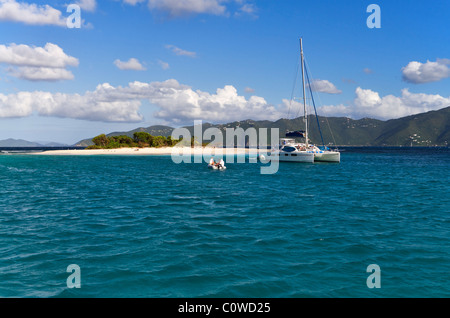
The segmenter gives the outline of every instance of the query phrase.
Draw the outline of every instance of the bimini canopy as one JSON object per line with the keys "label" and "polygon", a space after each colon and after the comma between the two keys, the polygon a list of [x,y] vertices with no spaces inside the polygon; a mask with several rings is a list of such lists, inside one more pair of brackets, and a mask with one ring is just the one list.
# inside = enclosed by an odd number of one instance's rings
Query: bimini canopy
{"label": "bimini canopy", "polygon": [[305,131],[301,130],[297,130],[299,131],[287,131],[286,133],[286,137],[297,137],[304,138],[305,136]]}

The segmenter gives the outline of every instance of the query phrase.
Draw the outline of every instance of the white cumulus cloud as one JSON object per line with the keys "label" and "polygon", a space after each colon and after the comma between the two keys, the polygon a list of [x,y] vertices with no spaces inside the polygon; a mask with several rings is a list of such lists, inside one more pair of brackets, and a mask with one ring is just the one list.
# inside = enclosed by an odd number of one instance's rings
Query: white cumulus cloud
{"label": "white cumulus cloud", "polygon": [[436,94],[412,93],[407,89],[403,89],[400,96],[388,95],[381,97],[379,93],[369,89],[363,89],[359,87],[355,90],[356,97],[353,102],[348,105],[341,104],[336,106],[330,105],[321,107],[317,110],[323,115],[328,116],[345,116],[355,118],[371,117],[384,120],[402,117],[444,108],[450,106],[450,97],[444,97]]}
{"label": "white cumulus cloud", "polygon": [[0,94],[0,117],[25,117],[35,113],[41,116],[45,116],[80,119],[96,121],[115,122],[137,122],[142,120],[142,116],[138,112],[141,103],[137,100],[111,100],[99,93],[102,88],[98,88],[95,92],[86,92],[85,95],[43,92],[39,91],[29,92],[23,92],[7,95]]}
{"label": "white cumulus cloud", "polygon": [[62,12],[48,5],[43,5],[31,4],[24,2],[18,2],[15,0],[0,0],[0,21],[6,21],[19,22],[31,25],[52,25],[66,27],[66,18],[62,14]]}
{"label": "white cumulus cloud", "polygon": [[23,79],[31,81],[51,81],[70,80],[74,80],[74,75],[68,70],[61,68],[36,67],[35,67],[20,67],[9,70],[9,72],[12,76]]}
{"label": "white cumulus cloud", "polygon": [[200,119],[215,122],[219,121],[224,122],[246,119],[270,119],[274,120],[278,119],[283,115],[272,105],[268,104],[264,98],[256,96],[252,96],[248,99],[238,95],[235,87],[228,85],[223,88],[217,89],[216,93],[212,94],[198,90],[195,91],[188,87],[179,88],[171,87],[150,98],[151,102],[161,109],[154,114],[155,117],[174,122],[191,122],[196,119]]}
{"label": "white cumulus cloud", "polygon": [[79,62],[77,58],[67,55],[62,48],[55,44],[51,43],[47,43],[44,47],[37,47],[20,44],[0,45],[0,62],[9,65],[8,71],[10,75],[27,80],[38,81],[52,81],[73,79],[73,74],[65,68],[72,66],[78,66]]}
{"label": "white cumulus cloud", "polygon": [[93,12],[96,10],[97,4],[96,0],[81,0],[74,2],[79,5],[81,9],[91,12]]}
{"label": "white cumulus cloud", "polygon": [[0,45],[0,63],[4,63],[13,65],[28,66],[34,66],[49,67],[62,68],[68,66],[77,66],[79,62],[77,59],[66,54],[57,44],[48,43],[43,47],[34,47],[22,44],[21,45],[11,44],[8,46],[4,45]]}
{"label": "white cumulus cloud", "polygon": [[23,117],[36,113],[42,116],[47,116],[109,122],[138,122],[144,120],[139,111],[142,100],[147,100],[158,108],[153,117],[162,119],[169,123],[184,123],[188,124],[197,119],[215,122],[224,122],[247,119],[269,119],[276,120],[282,115],[274,106],[269,104],[261,97],[253,96],[248,99],[237,94],[237,89],[230,85],[220,88],[213,94],[197,90],[172,79],[162,82],[153,82],[149,83],[133,82],[124,87],[120,86],[114,87],[107,83],[101,84],[93,91],[88,91],[84,95],[76,94],[53,93],[37,91],[33,92],[22,92],[6,95],[0,94],[0,117]]}
{"label": "white cumulus cloud", "polygon": [[122,61],[118,59],[117,58],[114,62],[115,66],[121,70],[132,70],[141,71],[145,70],[144,66],[135,58],[131,58],[127,61]]}
{"label": "white cumulus cloud", "polygon": [[318,80],[313,80],[310,85],[312,90],[317,92],[321,92],[331,94],[341,94],[342,92],[341,90],[337,89],[335,85],[327,80],[323,80],[317,79]]}
{"label": "white cumulus cloud", "polygon": [[417,84],[433,82],[439,81],[445,78],[450,77],[450,59],[437,59],[437,62],[427,61],[426,63],[422,63],[415,61],[410,62],[407,66],[402,68],[402,72],[403,80],[410,83]]}

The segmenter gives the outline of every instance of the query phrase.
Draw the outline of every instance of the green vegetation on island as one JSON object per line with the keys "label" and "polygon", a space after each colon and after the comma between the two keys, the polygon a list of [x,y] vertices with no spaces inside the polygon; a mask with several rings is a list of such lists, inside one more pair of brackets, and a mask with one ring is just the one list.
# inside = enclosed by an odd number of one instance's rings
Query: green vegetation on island
{"label": "green vegetation on island", "polygon": [[105,149],[128,148],[132,148],[137,147],[141,148],[148,147],[154,147],[158,148],[163,147],[173,147],[181,141],[179,140],[175,140],[170,137],[172,136],[152,136],[151,134],[144,132],[136,132],[133,134],[133,138],[125,135],[111,136],[107,136],[104,134],[99,135],[93,138],[92,141],[95,144],[86,148],[89,149]]}

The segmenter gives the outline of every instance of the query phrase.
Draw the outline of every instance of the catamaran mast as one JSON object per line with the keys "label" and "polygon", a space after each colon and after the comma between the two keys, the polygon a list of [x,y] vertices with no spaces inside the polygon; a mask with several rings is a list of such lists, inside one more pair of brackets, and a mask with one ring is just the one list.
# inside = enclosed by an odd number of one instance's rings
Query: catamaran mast
{"label": "catamaran mast", "polygon": [[301,61],[302,73],[303,94],[304,113],[305,129],[305,143],[307,148],[309,146],[308,141],[308,122],[306,104],[306,99],[305,86],[304,67],[304,59],[302,42],[302,38],[300,38]]}

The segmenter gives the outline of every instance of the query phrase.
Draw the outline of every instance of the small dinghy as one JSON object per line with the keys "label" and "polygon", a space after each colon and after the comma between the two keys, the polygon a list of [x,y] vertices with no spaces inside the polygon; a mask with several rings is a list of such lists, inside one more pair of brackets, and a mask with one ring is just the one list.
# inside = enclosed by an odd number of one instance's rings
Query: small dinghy
{"label": "small dinghy", "polygon": [[215,170],[226,170],[226,168],[224,160],[222,159],[217,163],[215,162],[213,158],[211,158],[209,165],[208,163],[208,168]]}
{"label": "small dinghy", "polygon": [[226,170],[226,167],[225,166],[217,165],[208,165],[208,168],[215,170]]}

